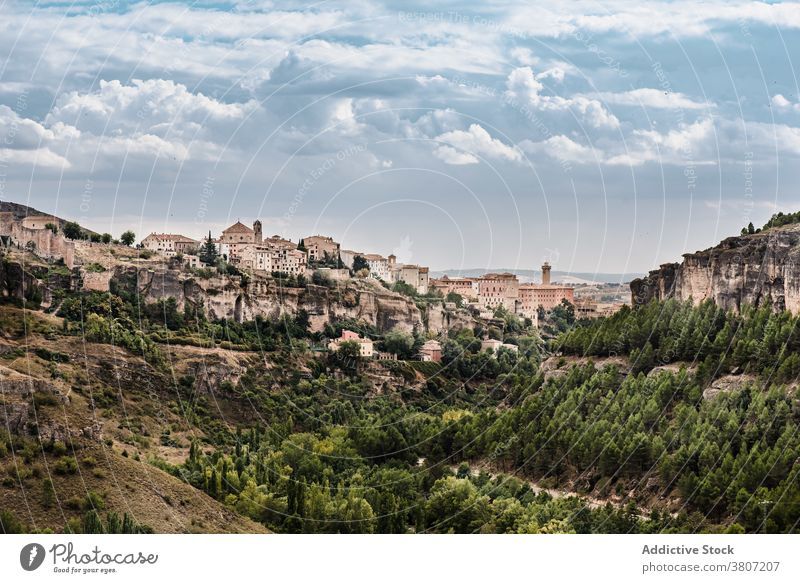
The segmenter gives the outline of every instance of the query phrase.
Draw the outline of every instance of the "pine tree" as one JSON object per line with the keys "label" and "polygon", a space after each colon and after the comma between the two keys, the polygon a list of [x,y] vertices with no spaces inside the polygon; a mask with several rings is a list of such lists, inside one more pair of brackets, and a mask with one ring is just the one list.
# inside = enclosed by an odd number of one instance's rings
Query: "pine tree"
{"label": "pine tree", "polygon": [[209,230],[208,236],[201,248],[199,255],[201,261],[206,265],[213,265],[216,263],[218,256],[217,248],[211,237],[211,233]]}

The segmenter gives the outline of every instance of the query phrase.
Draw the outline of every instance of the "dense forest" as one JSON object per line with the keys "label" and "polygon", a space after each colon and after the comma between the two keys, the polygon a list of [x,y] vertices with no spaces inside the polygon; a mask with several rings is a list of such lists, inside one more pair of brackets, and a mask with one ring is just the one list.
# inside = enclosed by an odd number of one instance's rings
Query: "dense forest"
{"label": "dense forest", "polygon": [[[544,321],[553,338],[543,343],[536,331],[508,314],[498,313],[494,327],[452,331],[444,341],[442,363],[405,360],[425,338],[394,333],[382,335],[358,322],[343,322],[312,335],[305,315],[243,323],[207,320],[201,307],[179,311],[172,299],[144,306],[118,288],[111,294],[77,293],[64,296],[56,311],[65,320],[60,334],[126,347],[168,375],[162,347],[165,342],[215,346],[238,351],[258,351],[270,366],[251,365],[237,383],[223,383],[211,394],[201,392],[194,376],[176,378],[176,409],[198,432],[181,464],[144,452],[140,461],[156,466],[275,532],[404,533],[408,532],[507,533],[566,532],[794,532],[800,519],[800,410],[795,391],[800,365],[797,318],[764,306],[727,314],[708,301],[698,306],[670,300],[622,310],[610,318],[577,322],[568,306],[561,306]],[[401,357],[399,361],[365,362],[357,356],[312,351],[344,327],[355,327]],[[147,530],[114,515],[87,514],[79,527],[89,532]],[[232,425],[218,416],[219,404],[252,413],[250,422]],[[518,350],[481,351],[480,337],[500,337]],[[726,376],[737,378],[736,389],[709,391],[716,379]]]}

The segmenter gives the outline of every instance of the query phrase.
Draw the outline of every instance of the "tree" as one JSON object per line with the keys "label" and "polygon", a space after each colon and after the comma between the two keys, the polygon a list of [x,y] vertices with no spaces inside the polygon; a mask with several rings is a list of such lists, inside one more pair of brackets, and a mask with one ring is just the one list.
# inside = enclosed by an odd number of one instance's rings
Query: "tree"
{"label": "tree", "polygon": [[365,258],[360,255],[356,255],[353,260],[353,268],[352,268],[354,272],[358,272],[363,269],[370,270],[369,264]]}
{"label": "tree", "polygon": [[753,234],[755,233],[755,229],[753,224],[754,223],[750,222],[747,227],[747,230],[748,234]]}
{"label": "tree", "polygon": [[58,232],[58,226],[55,224],[49,222],[45,224],[45,228],[50,230],[55,234],[59,233]]}
{"label": "tree", "polygon": [[451,290],[447,295],[445,299],[446,302],[450,302],[455,303],[458,308],[463,307],[463,297],[459,294]]}
{"label": "tree", "polygon": [[63,233],[66,238],[74,240],[82,238],[83,234],[83,230],[81,226],[76,222],[69,221],[64,223],[63,228]]}
{"label": "tree", "polygon": [[101,242],[107,244],[111,242],[112,240],[112,236],[108,233],[103,233],[101,237]]}
{"label": "tree", "polygon": [[201,262],[207,265],[213,265],[216,263],[218,256],[216,245],[213,241],[211,236],[211,232],[209,231],[207,238],[201,247],[199,254]]}
{"label": "tree", "polygon": [[361,358],[361,348],[359,343],[354,341],[346,341],[340,343],[337,350],[330,354],[330,359],[343,370],[355,370]]}
{"label": "tree", "polygon": [[120,239],[121,243],[127,246],[131,246],[135,240],[135,234],[132,230],[127,230],[121,235]]}
{"label": "tree", "polygon": [[412,351],[414,344],[414,339],[411,335],[398,331],[390,331],[385,334],[383,341],[383,349],[387,352],[397,354],[400,359],[409,359],[412,355]]}

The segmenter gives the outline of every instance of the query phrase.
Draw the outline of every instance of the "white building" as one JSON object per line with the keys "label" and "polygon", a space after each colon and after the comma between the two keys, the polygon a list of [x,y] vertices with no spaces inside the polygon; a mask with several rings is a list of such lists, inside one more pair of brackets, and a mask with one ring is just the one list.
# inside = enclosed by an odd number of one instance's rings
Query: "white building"
{"label": "white building", "polygon": [[179,254],[196,253],[201,244],[200,242],[180,234],[152,233],[141,241],[142,247],[149,250],[161,253],[168,256],[172,256]]}
{"label": "white building", "polygon": [[389,282],[390,278],[389,262],[387,258],[377,254],[367,254],[363,256],[369,267],[371,276],[377,279]]}

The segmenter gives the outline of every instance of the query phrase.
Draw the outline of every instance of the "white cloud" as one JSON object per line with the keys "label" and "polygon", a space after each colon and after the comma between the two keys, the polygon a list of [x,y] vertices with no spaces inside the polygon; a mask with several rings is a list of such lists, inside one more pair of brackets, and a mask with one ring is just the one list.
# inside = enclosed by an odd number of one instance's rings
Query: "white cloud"
{"label": "white cloud", "polygon": [[240,122],[251,112],[259,107],[254,99],[246,103],[225,103],[198,93],[190,92],[185,85],[162,79],[135,80],[128,86],[117,80],[101,81],[98,90],[91,92],[70,92],[58,98],[56,105],[44,121],[49,125],[60,123],[69,124],[95,135],[132,133],[177,136],[189,139],[203,137],[214,138],[213,133],[222,128],[228,129]]}
{"label": "white cloud", "polygon": [[437,147],[433,154],[446,163],[452,165],[465,165],[478,164],[480,160],[471,154],[463,152],[449,146],[443,146],[445,145]]}
{"label": "white cloud", "polygon": [[539,142],[535,142],[528,140],[524,140],[518,145],[526,152],[538,155],[544,154],[554,159],[558,160],[583,164],[602,162],[603,158],[603,152],[599,150],[582,145],[563,135],[558,135]]}
{"label": "white cloud", "polygon": [[478,163],[478,157],[511,161],[520,161],[523,157],[517,148],[509,146],[500,140],[492,138],[484,128],[477,124],[470,124],[468,131],[458,130],[442,134],[435,139],[439,142],[443,142],[447,145],[440,145],[433,153],[448,164],[454,164],[458,165]]}
{"label": "white cloud", "polygon": [[514,69],[508,76],[506,83],[507,90],[505,95],[512,101],[521,100],[528,106],[540,111],[559,112],[571,111],[580,115],[591,127],[598,128],[614,129],[620,126],[619,120],[598,101],[581,95],[569,98],[559,96],[541,95],[543,85],[530,67],[522,67]]}
{"label": "white cloud", "polygon": [[674,109],[697,110],[708,108],[709,104],[694,101],[683,93],[666,91],[650,88],[641,88],[623,92],[602,92],[592,95],[607,104],[640,107],[647,109]]}
{"label": "white cloud", "polygon": [[776,94],[771,98],[771,102],[773,106],[782,111],[800,111],[800,103],[793,103],[786,98],[781,94]]}
{"label": "white cloud", "polygon": [[657,161],[663,164],[691,164],[696,165],[717,163],[709,151],[714,132],[714,123],[709,117],[690,124],[683,124],[676,128],[663,133],[653,130],[635,130],[627,141],[625,151],[607,156],[606,163],[612,165],[639,165],[652,161]]}

